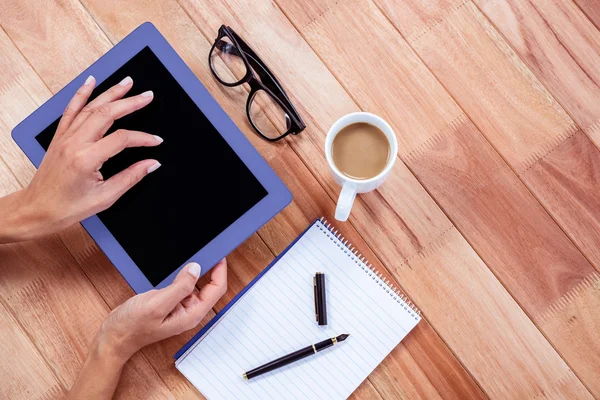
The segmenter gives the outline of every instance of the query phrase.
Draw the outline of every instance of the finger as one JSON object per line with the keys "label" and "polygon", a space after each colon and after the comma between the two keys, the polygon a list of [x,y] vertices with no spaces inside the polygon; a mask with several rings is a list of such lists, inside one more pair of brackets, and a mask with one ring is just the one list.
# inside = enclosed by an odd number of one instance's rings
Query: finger
{"label": "finger", "polygon": [[224,295],[227,289],[227,260],[224,258],[215,265],[211,271],[211,278],[210,282],[202,287],[198,293],[197,296],[201,303],[208,307],[207,311],[214,306],[219,299]]}
{"label": "finger", "polygon": [[128,76],[116,85],[107,90],[89,103],[90,108],[96,107],[100,105],[112,102],[122,98],[132,87],[133,81],[131,77]]}
{"label": "finger", "polygon": [[165,325],[164,328],[171,334],[176,334],[191,329],[199,324],[205,316],[216,303],[225,293],[227,289],[227,263],[224,258],[211,270],[211,281],[207,284],[203,286],[199,292],[193,292],[182,301],[180,305],[176,305],[174,312],[164,321]]}
{"label": "finger", "polygon": [[194,291],[195,285],[200,275],[201,269],[200,265],[194,262],[193,262],[186,265],[178,274],[173,282],[168,286],[162,289],[158,290],[153,298],[152,308],[157,309],[160,315],[164,315],[166,317],[170,312],[174,310],[177,305]]}
{"label": "finger", "polygon": [[106,207],[110,206],[126,192],[142,180],[145,176],[159,168],[161,165],[157,160],[147,159],[136,163],[112,177],[103,183],[102,193],[103,199],[102,203],[106,205]]}
{"label": "finger", "polygon": [[133,81],[131,77],[128,76],[120,82],[104,92],[97,97],[89,103],[86,107],[87,111],[74,120],[73,127],[75,128],[81,125],[89,115],[89,110],[90,111],[99,106],[105,104],[115,101],[122,98],[131,89],[133,85]]}
{"label": "finger", "polygon": [[126,148],[135,147],[153,147],[158,145],[163,142],[162,138],[158,136],[145,133],[143,132],[120,129],[101,139],[90,147],[90,152],[96,160],[98,167],[107,160],[121,152]]}
{"label": "finger", "polygon": [[56,133],[56,137],[64,133],[84,107],[88,100],[95,86],[95,78],[90,75],[85,82],[77,91],[67,106],[60,121]]}
{"label": "finger", "polygon": [[147,91],[142,94],[104,104],[101,104],[93,108],[84,107],[82,111],[89,115],[81,125],[84,132],[88,133],[90,140],[95,141],[99,140],[103,136],[116,120],[142,108],[149,104],[153,98],[153,91]]}
{"label": "finger", "polygon": [[210,282],[203,286],[199,292],[192,294],[192,298],[195,297],[198,301],[192,301],[187,304],[184,301],[184,306],[188,306],[187,315],[193,321],[200,321],[204,316],[217,302],[226,292],[227,288],[227,262],[225,258],[215,265],[211,271],[211,278]]}

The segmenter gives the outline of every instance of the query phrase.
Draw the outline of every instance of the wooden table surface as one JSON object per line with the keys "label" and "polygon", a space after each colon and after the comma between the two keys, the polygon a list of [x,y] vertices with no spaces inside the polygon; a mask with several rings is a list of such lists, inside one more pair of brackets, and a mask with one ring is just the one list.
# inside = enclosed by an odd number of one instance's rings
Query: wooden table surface
{"label": "wooden table surface", "polygon": [[[294,202],[230,256],[229,291],[212,311],[217,312],[318,216],[332,219],[339,188],[330,177],[322,149],[325,135],[334,120],[347,113],[362,110],[379,114],[392,124],[401,146],[392,176],[378,191],[358,197],[348,223],[336,223],[341,232],[420,307],[424,319],[352,395],[357,399],[511,398],[600,399],[600,100],[600,4],[595,0],[166,0],[3,0],[0,8],[0,196],[25,187],[36,171],[9,136],[13,127],[141,23],[152,21],[294,193]],[[57,235],[32,242],[0,246],[0,399],[49,399],[63,396],[75,380],[92,339],[107,313],[134,293],[79,224]],[[300,135],[272,144],[257,138],[245,117],[246,88],[226,89],[213,79],[206,59],[220,24],[229,24],[258,52],[282,82],[309,127]],[[174,368],[172,356],[199,328],[141,350],[126,366],[117,398],[203,398]]]}

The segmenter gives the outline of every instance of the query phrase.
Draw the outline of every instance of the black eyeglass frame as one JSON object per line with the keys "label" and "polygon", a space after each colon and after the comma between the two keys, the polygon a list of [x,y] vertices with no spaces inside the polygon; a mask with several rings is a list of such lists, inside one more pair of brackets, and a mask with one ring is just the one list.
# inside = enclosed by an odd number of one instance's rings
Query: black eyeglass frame
{"label": "black eyeglass frame", "polygon": [[[219,28],[218,36],[213,45],[209,54],[209,64],[211,71],[217,80],[222,84],[229,87],[234,87],[248,82],[250,90],[246,105],[246,111],[247,117],[253,128],[261,137],[270,142],[274,142],[282,139],[290,134],[296,135],[304,130],[306,126],[281,85],[274,75],[260,58],[240,36],[235,33],[231,27],[223,25]],[[289,127],[286,132],[275,138],[267,136],[257,127],[251,117],[250,108],[255,95],[261,90],[265,91],[273,100],[277,102],[290,120]],[[246,69],[246,75],[234,83],[223,81],[219,76],[215,70],[212,60],[214,50],[220,45],[221,39],[226,36],[231,41],[245,65]]]}

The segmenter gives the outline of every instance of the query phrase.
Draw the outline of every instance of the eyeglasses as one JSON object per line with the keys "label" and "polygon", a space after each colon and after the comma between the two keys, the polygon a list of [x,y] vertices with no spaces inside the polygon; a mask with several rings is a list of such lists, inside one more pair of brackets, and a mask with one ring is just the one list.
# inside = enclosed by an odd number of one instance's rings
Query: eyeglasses
{"label": "eyeglasses", "polygon": [[218,36],[210,51],[209,58],[210,69],[219,82],[231,88],[248,82],[250,91],[246,106],[247,117],[255,131],[267,141],[277,141],[290,134],[296,135],[307,127],[296,110],[279,82],[265,64],[249,46],[229,27],[222,25],[219,30]]}

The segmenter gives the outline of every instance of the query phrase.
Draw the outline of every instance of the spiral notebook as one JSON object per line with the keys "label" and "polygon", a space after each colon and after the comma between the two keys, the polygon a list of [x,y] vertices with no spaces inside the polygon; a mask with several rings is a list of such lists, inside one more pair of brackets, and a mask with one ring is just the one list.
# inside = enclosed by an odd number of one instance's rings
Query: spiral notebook
{"label": "spiral notebook", "polygon": [[[208,399],[346,399],[420,321],[420,314],[407,298],[389,285],[353,247],[325,221],[317,220],[260,274],[184,347],[175,356],[177,369]],[[351,335],[345,342],[295,363],[247,381],[241,376],[244,372],[299,349],[342,333]],[[313,278],[316,272],[325,272],[328,326],[319,326],[315,320]]]}

